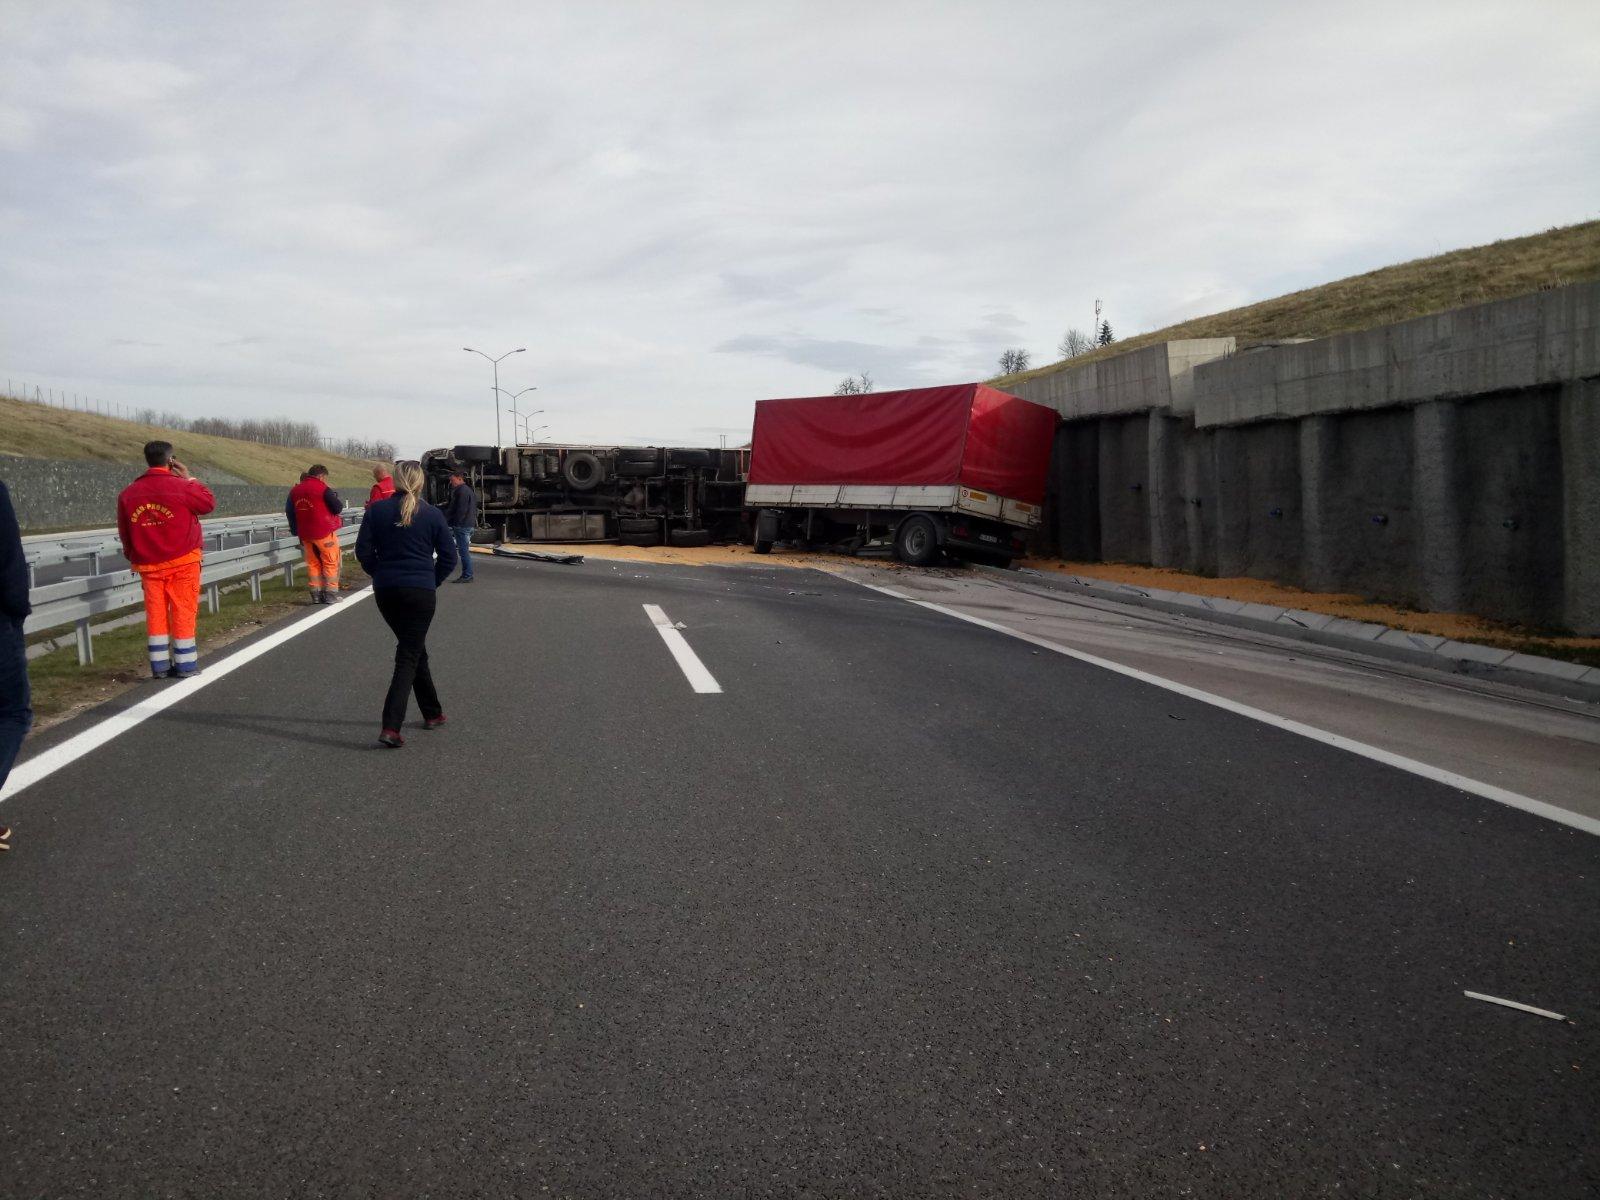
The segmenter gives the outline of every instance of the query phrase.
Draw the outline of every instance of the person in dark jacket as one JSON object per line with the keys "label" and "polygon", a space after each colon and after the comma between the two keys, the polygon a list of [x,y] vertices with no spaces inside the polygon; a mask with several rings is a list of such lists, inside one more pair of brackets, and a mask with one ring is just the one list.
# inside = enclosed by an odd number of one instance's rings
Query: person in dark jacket
{"label": "person in dark jacket", "polygon": [[438,729],[446,720],[433,682],[425,640],[436,609],[436,589],[447,579],[456,565],[457,549],[442,510],[420,501],[425,476],[417,461],[402,461],[395,464],[396,494],[366,507],[356,545],[356,558],[371,577],[376,606],[397,638],[394,668],[383,711],[379,743],[393,749],[405,745],[402,730],[410,693],[414,691],[426,729]]}
{"label": "person in dark jacket", "polygon": [[[28,573],[17,519],[5,484],[0,481],[0,789],[4,785],[31,725],[32,717],[23,625],[30,612]],[[0,825],[0,851],[8,850],[11,832],[8,826]]]}
{"label": "person in dark jacket", "polygon": [[454,536],[461,562],[461,575],[455,582],[464,583],[473,581],[473,571],[471,551],[471,536],[477,521],[477,498],[474,490],[460,473],[453,473],[450,477],[452,490],[445,512],[446,520]]}

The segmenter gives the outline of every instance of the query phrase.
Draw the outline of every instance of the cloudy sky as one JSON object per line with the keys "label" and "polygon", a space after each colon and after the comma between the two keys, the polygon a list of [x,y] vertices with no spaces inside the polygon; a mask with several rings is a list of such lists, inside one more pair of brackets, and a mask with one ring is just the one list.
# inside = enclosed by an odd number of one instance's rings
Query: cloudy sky
{"label": "cloudy sky", "polygon": [[987,377],[1008,345],[1047,361],[1067,325],[1089,326],[1096,297],[1122,335],[1396,261],[1600,216],[1600,4],[1567,2],[1183,3],[832,0],[647,3],[108,3],[0,0],[0,378],[187,413],[313,417],[329,435],[388,436],[406,450],[494,439],[490,365],[461,348],[528,349],[504,362],[501,384],[544,412],[548,438],[713,443],[747,437],[754,398],[829,392],[842,376],[867,369],[886,388]]}

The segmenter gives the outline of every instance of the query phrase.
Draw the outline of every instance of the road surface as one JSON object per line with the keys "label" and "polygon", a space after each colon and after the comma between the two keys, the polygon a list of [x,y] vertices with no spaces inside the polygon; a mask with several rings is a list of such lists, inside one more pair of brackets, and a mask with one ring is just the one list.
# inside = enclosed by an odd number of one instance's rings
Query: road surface
{"label": "road surface", "polygon": [[[1600,1185],[1600,837],[829,575],[785,568],[678,568],[590,561],[579,567],[482,561],[474,586],[447,585],[430,647],[450,724],[391,753],[373,745],[392,643],[370,600],[356,600],[204,686],[4,801],[18,849],[0,861],[0,1111],[7,1195],[542,1196],[1592,1196]],[[1600,763],[1581,705],[1529,721],[1524,700],[1489,695],[1467,715],[1521,755],[1504,778],[1560,801]],[[1300,703],[1326,671],[1252,649],[1253,701]],[[1152,672],[1204,657],[1175,634],[1062,628],[1053,637],[1125,637]],[[104,711],[37,740],[35,759],[107,718]],[[1400,688],[1447,729],[1450,707],[1414,680]],[[1560,1021],[1465,998],[1467,989],[1557,1011]],[[987,595],[945,598],[1005,615]],[[944,588],[898,572],[889,586]]]}

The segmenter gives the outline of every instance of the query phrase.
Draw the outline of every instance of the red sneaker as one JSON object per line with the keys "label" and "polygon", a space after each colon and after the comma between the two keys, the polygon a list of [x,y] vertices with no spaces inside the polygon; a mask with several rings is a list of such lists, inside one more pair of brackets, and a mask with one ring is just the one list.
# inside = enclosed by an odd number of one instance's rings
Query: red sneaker
{"label": "red sneaker", "polygon": [[396,730],[383,729],[378,740],[380,744],[388,748],[401,748],[405,743],[403,736]]}
{"label": "red sneaker", "polygon": [[424,719],[424,728],[430,730],[438,728],[446,723],[448,718],[442,713],[434,717]]}

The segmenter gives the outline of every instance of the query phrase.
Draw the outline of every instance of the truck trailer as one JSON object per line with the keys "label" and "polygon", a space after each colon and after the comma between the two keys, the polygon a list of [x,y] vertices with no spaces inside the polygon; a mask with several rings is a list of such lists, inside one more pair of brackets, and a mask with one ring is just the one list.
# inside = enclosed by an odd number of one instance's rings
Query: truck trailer
{"label": "truck trailer", "polygon": [[1051,450],[1058,418],[1054,410],[976,383],[865,394],[758,401],[744,504],[754,511],[754,550],[766,554],[778,540],[802,545],[833,544],[850,553],[881,537],[891,539],[896,558],[913,565],[934,565],[942,555],[1004,567],[1025,552],[1028,533],[1041,522]]}

